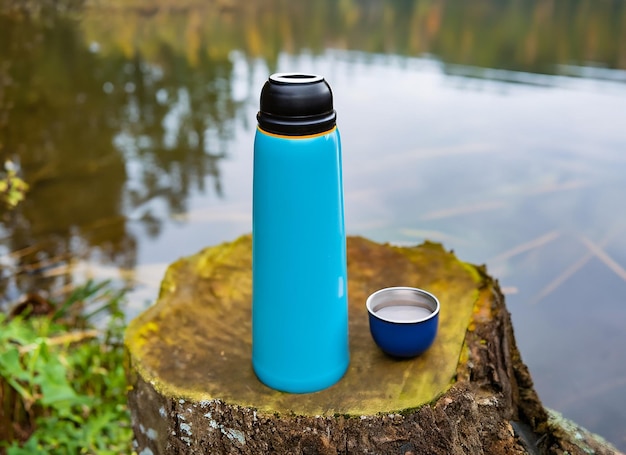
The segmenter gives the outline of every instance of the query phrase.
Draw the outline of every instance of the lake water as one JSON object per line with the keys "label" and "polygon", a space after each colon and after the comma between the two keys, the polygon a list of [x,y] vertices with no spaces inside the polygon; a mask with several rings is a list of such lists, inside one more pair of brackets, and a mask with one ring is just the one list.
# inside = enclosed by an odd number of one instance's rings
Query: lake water
{"label": "lake water", "polygon": [[487,265],[489,274],[499,279],[512,315],[518,345],[543,402],[626,450],[626,131],[626,3],[619,1],[480,1],[433,1],[286,2],[193,4],[153,7],[148,2],[96,4],[63,12],[45,10],[28,14],[0,9],[0,157],[14,159],[31,190],[17,211],[3,214],[0,236],[2,306],[6,308],[25,291],[46,288],[54,295],[88,278],[109,278],[131,288],[128,315],[132,318],[155,299],[160,279],[168,263],[210,245],[231,240],[251,230],[252,150],[260,88],[271,72],[298,71],[323,74],[333,88],[342,139],[347,232],[383,242],[412,245],[427,239],[437,241],[466,261]]}

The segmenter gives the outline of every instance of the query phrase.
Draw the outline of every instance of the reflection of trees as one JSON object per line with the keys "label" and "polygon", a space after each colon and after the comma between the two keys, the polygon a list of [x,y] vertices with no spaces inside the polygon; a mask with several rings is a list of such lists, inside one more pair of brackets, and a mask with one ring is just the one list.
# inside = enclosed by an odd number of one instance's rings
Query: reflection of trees
{"label": "reflection of trees", "polygon": [[[481,0],[475,3],[456,0],[348,0],[236,2],[193,2],[189,0],[112,0],[81,11],[80,21],[54,14],[52,2],[38,12],[37,19],[21,13],[14,17],[0,8],[0,157],[18,157],[31,189],[24,204],[11,216],[5,216],[4,235],[12,251],[37,243],[41,247],[19,258],[22,264],[97,253],[106,260],[129,268],[135,264],[136,247],[126,214],[142,223],[149,235],[158,235],[164,215],[184,211],[190,192],[208,190],[220,195],[224,191],[219,176],[219,161],[226,155],[235,120],[247,112],[232,98],[233,70],[230,54],[234,49],[252,64],[258,58],[274,71],[280,53],[320,53],[329,48],[416,56],[430,54],[446,63],[448,71],[470,72],[478,77],[493,77],[471,68],[489,68],[546,73],[564,72],[563,66],[593,64],[609,68],[626,69],[626,3],[621,0]],[[259,87],[249,87],[255,104]],[[27,288],[28,273],[19,278]],[[0,289],[8,283],[0,279]]]}
{"label": "reflection of trees", "polygon": [[186,197],[193,188],[203,191],[206,176],[211,178],[214,192],[219,195],[222,191],[217,164],[226,154],[227,144],[232,135],[232,120],[237,113],[238,105],[230,98],[232,63],[227,59],[212,61],[204,54],[198,55],[196,67],[191,67],[185,57],[175,53],[165,45],[154,62],[148,63],[137,55],[128,66],[122,87],[129,88],[123,95],[127,113],[123,118],[116,141],[129,160],[141,166],[142,172],[137,181],[130,180],[130,198],[132,207],[142,207],[143,218],[157,219],[145,203],[158,197],[166,200],[170,212],[181,212],[185,210]]}
{"label": "reflection of trees", "polygon": [[[188,194],[195,189],[203,191],[208,176],[216,193],[221,195],[218,162],[225,155],[238,105],[230,99],[232,65],[227,58],[212,59],[201,51],[193,67],[186,56],[173,51],[166,43],[160,44],[153,60],[146,61],[139,51],[128,57],[115,51],[103,58],[97,51],[97,43],[85,43],[77,22],[67,18],[53,16],[38,20],[0,16],[1,43],[0,150],[2,157],[18,158],[25,179],[31,187],[26,200],[16,211],[3,217],[5,243],[10,251],[23,251],[0,280],[0,291],[16,284],[18,289],[35,289],[69,279],[67,274],[56,275],[53,269],[61,268],[72,258],[93,256],[121,267],[130,268],[136,264],[136,241],[128,225],[127,213],[135,214],[150,236],[160,232],[163,213],[154,213],[156,200],[162,200],[168,212],[183,212]],[[7,277],[16,270],[20,271],[13,283]],[[40,278],[47,274],[52,275],[47,281]]]}
{"label": "reflection of trees", "polygon": [[595,2],[589,0],[559,1],[548,1],[538,0],[521,2],[511,1],[484,0],[477,4],[473,2],[441,2],[442,8],[439,37],[432,40],[431,51],[445,62],[454,64],[546,74],[558,74],[568,70],[561,65],[581,65],[595,64],[608,68],[626,68],[626,38],[624,26],[626,22],[626,3],[619,1]]}
{"label": "reflection of trees", "polygon": [[[626,69],[626,3],[621,0],[596,1],[592,0],[482,0],[476,1],[448,0],[346,0],[338,2],[334,0],[306,1],[271,0],[261,2],[235,2],[225,11],[218,1],[200,5],[190,0],[161,0],[156,7],[153,1],[137,0],[130,6],[122,6],[109,15],[106,24],[98,19],[106,11],[91,9],[86,18],[89,24],[88,34],[92,37],[110,36],[117,48],[128,49],[128,42],[133,43],[149,55],[154,53],[154,39],[166,42],[180,55],[196,54],[200,43],[206,43],[205,51],[212,55],[226,56],[233,49],[242,50],[247,56],[264,58],[272,69],[280,52],[321,52],[328,48],[356,50],[371,53],[392,53],[415,56],[430,54],[448,64],[553,74],[565,70],[558,65],[586,65],[591,63],[602,67]],[[149,18],[139,5],[151,5],[152,9]],[[110,33],[121,29],[124,33]]]}
{"label": "reflection of trees", "polygon": [[[42,275],[50,274],[49,283],[57,282],[51,269],[61,267],[71,259],[97,247],[102,258],[123,266],[133,266],[135,261],[135,239],[127,232],[126,222],[121,215],[120,197],[125,183],[124,157],[111,146],[111,137],[115,131],[108,119],[114,114],[114,106],[108,106],[101,90],[101,84],[93,75],[98,62],[81,43],[74,21],[65,18],[49,18],[44,22],[0,16],[4,47],[0,45],[0,51],[10,83],[5,87],[3,111],[6,121],[0,129],[3,156],[16,157],[30,186],[26,200],[15,213],[4,215],[5,227],[9,234],[8,248],[14,251],[37,245],[21,254],[16,265],[20,272],[15,278],[19,289],[33,289]],[[0,285],[10,284],[5,276]],[[67,274],[60,279],[68,280]]]}

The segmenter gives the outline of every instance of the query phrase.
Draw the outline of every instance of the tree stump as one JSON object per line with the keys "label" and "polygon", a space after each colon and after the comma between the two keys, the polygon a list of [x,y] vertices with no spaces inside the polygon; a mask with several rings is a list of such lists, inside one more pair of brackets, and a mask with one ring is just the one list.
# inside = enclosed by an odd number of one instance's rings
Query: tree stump
{"label": "tree stump", "polygon": [[[257,380],[251,366],[251,236],[244,236],[233,242],[206,249],[172,264],[164,277],[157,303],[129,324],[125,341],[129,356],[129,401],[138,455],[175,454],[461,454],[618,453],[610,444],[570,423],[563,424],[542,406],[516,347],[509,314],[497,285],[481,268],[462,262],[437,244],[428,242],[416,247],[399,247],[378,244],[362,238],[348,238],[348,285],[351,364],[343,380],[328,389],[311,394],[287,394],[270,389]],[[365,301],[367,296],[379,288],[399,285],[419,287],[434,293],[441,302],[439,334],[433,346],[422,356],[407,360],[394,360],[381,352],[370,337]]]}

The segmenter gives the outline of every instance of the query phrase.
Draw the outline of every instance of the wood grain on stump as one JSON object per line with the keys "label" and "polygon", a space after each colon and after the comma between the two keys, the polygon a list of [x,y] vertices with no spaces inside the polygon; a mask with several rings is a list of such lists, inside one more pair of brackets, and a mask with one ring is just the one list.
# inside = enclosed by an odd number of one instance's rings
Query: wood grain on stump
{"label": "wood grain on stump", "polygon": [[[348,285],[351,364],[345,376],[335,386],[312,394],[287,394],[270,389],[258,381],[251,367],[251,236],[244,236],[233,242],[206,249],[172,264],[165,275],[157,303],[130,323],[126,336],[131,387],[129,397],[138,455],[216,453],[380,454],[581,453],[617,453],[607,444],[579,428],[576,438],[568,433],[543,408],[533,388],[531,379],[515,345],[510,319],[497,285],[478,267],[460,261],[452,254],[433,242],[408,248],[377,244],[362,238],[348,238]],[[388,286],[414,286],[436,294],[441,304],[439,333],[433,346],[422,356],[408,360],[393,360],[375,346],[369,331],[365,300],[370,293]]]}

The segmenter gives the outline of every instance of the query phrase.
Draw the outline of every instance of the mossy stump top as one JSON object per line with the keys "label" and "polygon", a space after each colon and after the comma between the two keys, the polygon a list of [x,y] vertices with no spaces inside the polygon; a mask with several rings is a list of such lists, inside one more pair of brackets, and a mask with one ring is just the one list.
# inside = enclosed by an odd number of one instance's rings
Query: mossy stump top
{"label": "mossy stump top", "polygon": [[[126,341],[135,368],[164,395],[196,401],[217,399],[267,412],[303,415],[363,415],[407,410],[431,401],[446,390],[454,377],[465,334],[476,298],[480,278],[474,268],[461,262],[437,244],[428,243],[414,248],[399,248],[379,245],[361,238],[349,238],[348,243],[349,270],[348,281],[350,349],[351,361],[347,373],[336,385],[315,394],[286,394],[266,387],[256,378],[251,365],[251,236],[244,236],[234,242],[206,249],[195,255],[175,262],[167,271],[157,304],[130,323]],[[439,297],[441,308],[438,336],[432,347],[423,356],[406,360],[391,359],[377,348],[370,335],[365,300],[370,293],[387,286],[410,286],[423,288]]]}
{"label": "mossy stump top", "polygon": [[[510,318],[496,283],[482,269],[463,262],[437,244],[427,243],[412,248],[378,244],[362,238],[348,238],[348,292],[351,365],[341,381],[326,390],[310,394],[287,394],[270,389],[257,380],[251,365],[251,236],[244,236],[230,243],[209,248],[175,262],[168,268],[157,303],[129,324],[125,341],[129,357],[129,401],[137,455],[220,454],[418,454],[442,455],[479,454],[617,454],[611,446],[578,427],[558,423],[541,405],[515,344]],[[441,303],[439,331],[433,346],[422,356],[406,360],[392,359],[381,352],[371,339],[365,303],[367,296],[378,289],[393,286],[419,287],[436,295]]]}

